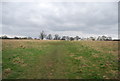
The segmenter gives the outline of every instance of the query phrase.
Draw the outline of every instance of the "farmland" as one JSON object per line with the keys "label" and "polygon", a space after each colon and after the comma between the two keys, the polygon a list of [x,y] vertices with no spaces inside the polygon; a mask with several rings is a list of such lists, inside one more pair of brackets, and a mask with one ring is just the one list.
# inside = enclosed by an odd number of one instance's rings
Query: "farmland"
{"label": "farmland", "polygon": [[51,40],[53,41],[47,40],[2,40],[2,61],[3,65],[2,74],[3,79],[116,79],[118,75],[118,42],[116,41],[57,41]]}

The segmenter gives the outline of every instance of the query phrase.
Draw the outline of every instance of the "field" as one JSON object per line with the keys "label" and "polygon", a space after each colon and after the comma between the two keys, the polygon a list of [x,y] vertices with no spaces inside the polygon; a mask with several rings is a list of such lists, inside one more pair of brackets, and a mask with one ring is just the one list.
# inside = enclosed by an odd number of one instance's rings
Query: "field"
{"label": "field", "polygon": [[116,79],[118,76],[118,42],[116,41],[61,41],[35,40],[2,40],[2,57],[3,67],[2,71],[3,73],[2,75],[3,79]]}

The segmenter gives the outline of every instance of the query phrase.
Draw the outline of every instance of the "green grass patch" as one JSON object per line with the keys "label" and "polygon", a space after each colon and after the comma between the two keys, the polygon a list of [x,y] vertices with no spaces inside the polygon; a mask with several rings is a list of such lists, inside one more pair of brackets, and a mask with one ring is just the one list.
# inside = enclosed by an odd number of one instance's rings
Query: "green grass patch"
{"label": "green grass patch", "polygon": [[[117,62],[118,63],[116,59],[118,58],[117,56],[113,54],[115,52],[110,52],[110,53],[107,51],[117,51],[116,49],[117,47],[113,44],[114,45],[113,48],[105,47],[103,52],[103,48],[100,50],[94,49],[90,43],[87,43],[90,45],[88,46],[86,41],[85,45],[83,42],[79,41],[42,41],[36,40],[27,41],[21,40],[17,41],[15,40],[11,41],[7,40],[3,40],[3,48],[2,53],[3,59],[2,57],[3,65],[3,71],[2,69],[4,79],[113,79],[117,78],[118,66]],[[97,44],[96,42],[93,43]],[[100,43],[99,41],[98,45]],[[103,43],[102,41],[101,44]]]}

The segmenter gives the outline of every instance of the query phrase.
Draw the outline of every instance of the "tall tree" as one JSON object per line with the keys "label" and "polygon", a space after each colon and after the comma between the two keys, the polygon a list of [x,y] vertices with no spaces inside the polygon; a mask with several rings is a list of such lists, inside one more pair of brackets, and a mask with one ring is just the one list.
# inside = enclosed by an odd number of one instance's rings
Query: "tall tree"
{"label": "tall tree", "polygon": [[95,39],[95,37],[90,37],[89,39],[94,41]]}
{"label": "tall tree", "polygon": [[52,35],[50,33],[47,37],[47,39],[52,40]]}
{"label": "tall tree", "polygon": [[98,41],[102,40],[100,36],[99,35],[97,39]]}
{"label": "tall tree", "polygon": [[79,36],[77,36],[76,35],[75,40],[79,40]]}
{"label": "tall tree", "polygon": [[73,41],[75,39],[72,37],[70,37],[70,41]]}
{"label": "tall tree", "polygon": [[107,37],[103,35],[102,37],[102,41],[103,39],[104,41],[108,38]]}
{"label": "tall tree", "polygon": [[58,34],[55,34],[54,40],[60,40],[60,38]]}
{"label": "tall tree", "polygon": [[32,39],[32,37],[27,37],[27,39]]}
{"label": "tall tree", "polygon": [[70,37],[68,36],[66,36],[66,40],[70,40]]}
{"label": "tall tree", "polygon": [[66,36],[62,36],[61,40],[66,40]]}
{"label": "tall tree", "polygon": [[42,40],[46,37],[46,35],[44,31],[43,30],[40,34],[39,38]]}
{"label": "tall tree", "polygon": [[9,39],[5,34],[3,37],[2,35],[2,39]]}
{"label": "tall tree", "polygon": [[112,37],[107,37],[107,39],[105,40],[111,41],[112,39]]}

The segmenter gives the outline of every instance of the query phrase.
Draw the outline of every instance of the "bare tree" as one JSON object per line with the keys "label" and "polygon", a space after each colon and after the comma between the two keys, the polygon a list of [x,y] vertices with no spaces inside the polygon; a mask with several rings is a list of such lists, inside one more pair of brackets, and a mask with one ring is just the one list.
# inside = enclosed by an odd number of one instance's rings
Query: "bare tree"
{"label": "bare tree", "polygon": [[76,35],[75,40],[79,40],[80,39],[78,35],[77,37]]}
{"label": "bare tree", "polygon": [[102,40],[100,36],[99,35],[97,39],[98,41]]}
{"label": "bare tree", "polygon": [[108,40],[107,39],[107,37],[103,35],[104,36],[100,36],[96,39],[102,41]]}
{"label": "bare tree", "polygon": [[18,39],[20,38],[15,36],[14,39]]}
{"label": "bare tree", "polygon": [[89,37],[91,38],[89,39],[94,41],[95,39],[95,37]]}
{"label": "bare tree", "polygon": [[70,41],[73,41],[75,39],[72,37],[70,37]]}
{"label": "bare tree", "polygon": [[47,39],[52,40],[52,35],[50,33],[47,37]]}
{"label": "bare tree", "polygon": [[103,35],[102,37],[101,37],[104,42],[107,38],[107,37]]}
{"label": "bare tree", "polygon": [[55,34],[54,40],[60,40],[60,38],[58,34]]}
{"label": "bare tree", "polygon": [[4,39],[10,39],[5,35],[0,38]]}
{"label": "bare tree", "polygon": [[108,37],[108,40],[112,40],[112,37]]}
{"label": "bare tree", "polygon": [[112,37],[107,37],[106,40],[111,41],[112,39]]}
{"label": "bare tree", "polygon": [[46,37],[46,35],[44,31],[43,30],[40,34],[39,38],[42,40]]}
{"label": "bare tree", "polygon": [[68,36],[66,36],[66,40],[70,40],[70,37]]}
{"label": "bare tree", "polygon": [[27,39],[34,39],[31,37],[27,37]]}
{"label": "bare tree", "polygon": [[66,36],[62,36],[61,40],[66,40]]}

